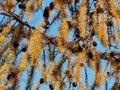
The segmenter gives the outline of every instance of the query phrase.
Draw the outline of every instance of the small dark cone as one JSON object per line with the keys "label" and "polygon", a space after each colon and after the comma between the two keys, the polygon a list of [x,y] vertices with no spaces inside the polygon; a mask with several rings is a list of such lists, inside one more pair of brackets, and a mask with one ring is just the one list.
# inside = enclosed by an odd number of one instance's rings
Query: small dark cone
{"label": "small dark cone", "polygon": [[92,31],[91,36],[94,36],[96,34],[93,32]]}
{"label": "small dark cone", "polygon": [[100,7],[98,8],[97,9],[97,13],[104,13],[104,9]]}
{"label": "small dark cone", "polygon": [[94,40],[93,45],[95,48],[97,45],[97,44]]}
{"label": "small dark cone", "polygon": [[7,76],[7,78],[8,80],[15,77],[16,75],[16,73],[12,72]]}
{"label": "small dark cone", "polygon": [[26,52],[27,51],[27,47],[23,47],[21,51]]}
{"label": "small dark cone", "polygon": [[14,48],[18,48],[19,44],[16,42],[13,43]]}
{"label": "small dark cone", "polygon": [[0,33],[2,33],[2,29],[0,29]]}
{"label": "small dark cone", "polygon": [[76,38],[79,38],[80,37],[79,32],[79,28],[77,28],[76,31]]}
{"label": "small dark cone", "polygon": [[80,38],[80,36],[77,32],[76,37],[76,38]]}
{"label": "small dark cone", "polygon": [[83,49],[80,45],[78,48],[78,52],[82,52]]}
{"label": "small dark cone", "polygon": [[49,6],[50,10],[53,10],[54,8],[54,2],[51,2]]}
{"label": "small dark cone", "polygon": [[69,30],[72,26],[70,22],[71,21],[67,21],[67,23],[69,28]]}
{"label": "small dark cone", "polygon": [[84,49],[86,47],[84,43],[82,46]]}
{"label": "small dark cone", "polygon": [[82,63],[79,64],[81,65],[79,66],[84,67],[84,64]]}
{"label": "small dark cone", "polygon": [[49,85],[50,90],[53,90],[54,89],[52,84]]}
{"label": "small dark cone", "polygon": [[21,9],[25,9],[25,7],[26,9],[25,4],[20,4],[17,6]]}
{"label": "small dark cone", "polygon": [[114,57],[114,52],[111,52],[110,55],[112,57]]}
{"label": "small dark cone", "polygon": [[11,77],[15,77],[16,75],[16,73],[15,72],[11,72]]}
{"label": "small dark cone", "polygon": [[93,57],[93,56],[92,52],[90,52],[89,51],[88,56],[91,60]]}
{"label": "small dark cone", "polygon": [[110,74],[110,72],[107,72],[108,77]]}
{"label": "small dark cone", "polygon": [[7,79],[8,81],[11,77],[10,73],[7,77]]}
{"label": "small dark cone", "polygon": [[48,20],[49,16],[49,7],[47,7],[44,9],[43,16],[46,20]]}
{"label": "small dark cone", "polygon": [[44,79],[42,77],[39,82],[41,83],[39,84],[43,84],[44,83]]}
{"label": "small dark cone", "polygon": [[80,0],[75,0],[75,3],[78,3],[79,1]]}
{"label": "small dark cone", "polygon": [[78,83],[74,82],[72,83],[73,87],[76,87],[78,85],[76,84]]}

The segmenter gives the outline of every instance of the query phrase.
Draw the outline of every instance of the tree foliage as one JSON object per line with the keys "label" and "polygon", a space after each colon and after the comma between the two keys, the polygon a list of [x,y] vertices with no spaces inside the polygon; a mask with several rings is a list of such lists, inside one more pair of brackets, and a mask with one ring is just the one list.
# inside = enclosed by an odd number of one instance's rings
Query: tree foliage
{"label": "tree foliage", "polygon": [[[39,90],[44,83],[48,83],[51,90],[61,90],[74,88],[78,87],[78,89],[83,90],[94,90],[100,88],[105,84],[105,90],[111,89],[112,90],[120,90],[120,29],[120,0],[55,0],[50,2],[48,6],[45,6],[44,2],[47,0],[0,0],[0,61],[0,90],[18,90],[21,86],[20,82],[25,82],[25,89],[28,90],[34,87],[35,90]],[[42,19],[37,26],[35,26],[29,23],[32,18],[34,18],[36,13],[39,13],[42,17],[37,16],[36,19]],[[40,74],[38,78],[40,80],[34,84],[34,77],[36,77],[36,72]],[[94,71],[93,81],[90,81],[91,74],[87,72]],[[111,79],[114,79],[114,82],[112,86],[108,88]],[[21,80],[26,72],[26,80]],[[56,33],[55,35],[50,35],[53,30],[53,34]],[[56,27],[52,26],[56,25]]]}

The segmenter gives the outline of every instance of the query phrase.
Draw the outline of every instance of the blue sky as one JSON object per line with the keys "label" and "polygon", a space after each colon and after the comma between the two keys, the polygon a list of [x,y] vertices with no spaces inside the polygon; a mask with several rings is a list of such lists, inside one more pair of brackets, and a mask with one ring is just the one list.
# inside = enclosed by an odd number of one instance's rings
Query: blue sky
{"label": "blue sky", "polygon": [[[38,11],[34,16],[34,17],[29,23],[32,25],[37,26],[39,22],[41,22],[43,20],[42,16],[42,12],[44,11],[40,10],[39,9],[39,13]],[[88,82],[89,86],[92,86],[94,79],[94,71],[90,68],[85,68],[87,69],[88,77]],[[50,33],[48,30],[49,35],[52,35],[50,36],[55,35],[57,34],[57,30],[59,26],[59,22],[57,22],[51,26],[50,29]],[[101,52],[104,52],[105,50],[101,43],[100,43],[96,37],[94,37],[95,41],[97,41],[98,45],[97,46],[97,50]],[[40,78],[38,78],[41,74],[36,71],[35,77],[34,78],[33,83],[37,82],[39,79]],[[49,84],[43,84],[40,89],[41,90],[49,90]],[[45,6],[49,6],[49,3],[54,0],[44,0],[44,4],[42,9],[44,10]],[[111,87],[114,82],[114,79],[111,79],[109,84],[108,87],[108,88],[112,88]],[[85,81],[85,73],[83,68],[82,73],[83,81]],[[101,66],[104,67],[106,63],[106,61],[102,60],[101,62]],[[63,65],[63,69],[65,69],[67,65],[67,62]],[[104,84],[100,89],[100,90],[104,90],[105,86]],[[78,90],[78,87],[77,87],[75,88],[74,89],[74,90]],[[68,82],[67,85],[68,87]],[[67,90],[67,88],[65,89]],[[70,89],[72,90],[72,88]],[[71,34],[72,36],[72,33]]]}
{"label": "blue sky", "polygon": [[[43,22],[43,14],[42,16],[43,11],[46,6],[49,6],[49,3],[54,0],[44,0],[43,6],[42,9],[41,9],[37,12],[34,14],[33,19],[29,21],[29,24],[36,27],[42,20]],[[57,34],[58,31],[57,30],[59,27],[60,22],[55,22],[55,24],[53,24],[50,28],[47,33],[52,36]],[[27,74],[25,74],[29,72],[30,71],[26,71],[26,73],[25,71],[20,79],[22,82],[21,81],[19,90],[24,90],[23,87],[24,89],[27,80],[26,77],[27,79]],[[88,82],[89,86],[91,86],[94,79],[94,72],[91,68],[87,68],[88,78]],[[41,76],[42,69],[39,73],[36,69],[34,76],[33,82],[31,83],[33,83],[32,88],[32,90],[34,90],[34,85],[36,82],[36,84],[38,83]],[[103,52],[105,51],[104,47],[102,45],[97,39],[98,38],[94,37],[95,41],[97,41],[98,44],[97,49],[98,51]],[[42,85],[41,86],[40,90],[49,90],[49,84],[46,84],[46,83]],[[108,88],[112,88],[111,87],[114,82],[114,79],[112,79],[108,82],[110,82],[108,86]],[[85,79],[85,73],[83,68],[82,72],[83,82]],[[104,67],[106,63],[106,61],[102,60],[101,62],[101,66]],[[19,63],[22,53],[18,56],[18,60],[17,60]],[[65,69],[67,65],[67,62],[63,65],[63,69]],[[100,90],[104,90],[105,86],[104,84],[100,89]],[[73,89],[75,90],[79,90],[77,86],[76,88]],[[16,10],[16,13],[20,11],[18,10]],[[68,82],[66,86],[68,87]],[[67,87],[66,90],[68,90]],[[25,41],[21,42],[22,43]],[[97,88],[96,90],[98,90]],[[72,33],[71,34],[72,36]],[[59,59],[59,56],[58,57]]]}

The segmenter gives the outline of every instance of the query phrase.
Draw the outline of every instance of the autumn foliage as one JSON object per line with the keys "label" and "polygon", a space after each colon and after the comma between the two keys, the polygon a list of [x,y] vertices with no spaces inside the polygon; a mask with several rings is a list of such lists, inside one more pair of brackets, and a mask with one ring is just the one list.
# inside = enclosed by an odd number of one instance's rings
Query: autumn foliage
{"label": "autumn foliage", "polygon": [[[52,90],[72,90],[72,88],[77,88],[77,90],[98,90],[104,86],[104,90],[120,90],[120,0],[55,0],[0,0],[0,90],[19,90],[22,86],[22,90],[41,90],[41,87],[46,85]],[[37,18],[36,19],[33,24],[30,23],[33,18]],[[37,25],[33,25],[40,19],[42,19]],[[49,5],[43,4],[47,1],[48,1]],[[37,77],[37,81],[34,82],[35,77]],[[25,83],[24,88],[21,83]],[[38,17],[35,13],[39,13]],[[110,84],[112,81],[112,85]]]}

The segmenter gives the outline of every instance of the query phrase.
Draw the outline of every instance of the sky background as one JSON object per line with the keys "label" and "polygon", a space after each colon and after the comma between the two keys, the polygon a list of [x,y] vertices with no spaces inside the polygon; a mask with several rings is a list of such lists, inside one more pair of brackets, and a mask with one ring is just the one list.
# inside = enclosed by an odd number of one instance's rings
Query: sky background
{"label": "sky background", "polygon": [[[35,14],[34,18],[31,20],[29,24],[36,26],[40,23],[38,22],[40,22],[44,19],[42,18],[43,16],[42,15],[43,11],[46,6],[49,6],[49,3],[54,0],[44,0],[44,6],[43,4],[42,10],[41,10]],[[55,35],[57,35],[58,31],[56,30],[59,28],[60,22],[55,22],[50,28],[50,30],[48,30],[48,34],[52,36]],[[88,79],[88,85],[91,86],[92,86],[94,79],[94,71],[92,69],[88,68],[87,67]],[[104,47],[102,45],[99,40],[98,41],[96,37],[94,37],[95,41],[97,41],[98,44],[96,48],[97,48],[98,51],[103,52],[105,51]],[[37,82],[38,80],[39,82],[39,78],[38,78],[41,74],[36,71],[36,72],[33,83]],[[40,89],[41,90],[49,90],[49,85],[47,84],[43,84]],[[114,80],[115,79],[110,78],[112,79],[108,81],[111,83],[108,84],[108,88],[111,88],[112,84],[113,86]],[[83,67],[82,74],[82,78],[84,82],[85,80],[85,74],[84,69]],[[101,61],[101,65],[104,69],[104,67],[107,62],[103,60]],[[105,84],[99,89],[95,89],[98,90],[105,90]],[[66,69],[67,63],[67,62],[63,65],[63,69]],[[77,86],[76,88],[73,89],[75,90],[79,90]],[[72,31],[70,35],[72,36]],[[66,86],[68,87],[68,82]],[[66,90],[68,89],[67,87]],[[72,88],[70,89],[72,90]],[[109,72],[109,69],[108,70]]]}
{"label": "sky background", "polygon": [[[33,17],[28,23],[31,25],[36,27],[42,20],[43,22],[43,11],[46,6],[49,6],[49,3],[53,1],[54,0],[44,0],[43,6],[39,11],[35,13]],[[57,35],[58,31],[57,32],[58,27],[59,29],[60,21],[56,22],[50,27],[50,29],[47,33],[52,36],[53,36]],[[20,79],[21,81],[19,90],[24,90],[25,86],[26,86],[27,78],[28,77],[27,74],[29,71],[26,71],[26,73],[25,71]],[[37,71],[37,70],[35,71],[34,78],[32,82],[33,83],[32,85],[32,89],[30,90],[34,90],[35,83],[36,85],[39,81],[41,77],[42,68],[41,71]],[[92,86],[94,79],[94,71],[92,69],[88,68],[87,67],[88,79],[88,85],[91,86]],[[97,41],[97,45],[98,44],[96,48],[97,48],[98,51],[103,52],[105,51],[104,47],[102,45],[97,39],[98,38],[94,37],[95,41]],[[43,85],[42,83],[40,90],[50,90],[49,88],[49,84],[44,83]],[[109,79],[109,83],[108,86],[109,90],[110,90],[110,89],[112,86],[114,82],[114,80],[112,77],[110,81]],[[83,67],[82,74],[82,80],[85,81],[85,74],[84,69]],[[102,60],[101,63],[101,67],[102,65],[103,69],[106,63],[106,61]],[[24,53],[22,53],[18,56],[18,60],[17,60],[19,64],[22,54]],[[95,89],[98,90],[105,90],[105,84],[99,89]],[[67,63],[66,61],[63,66],[63,69],[66,69]],[[16,13],[15,11],[16,15],[19,11],[18,7],[17,9],[16,7]],[[68,83],[66,83],[66,89],[64,90],[68,90]],[[79,90],[77,86],[76,88],[73,89],[75,90]],[[53,12],[53,15],[57,14],[55,13],[57,12]],[[24,43],[24,39],[21,43],[21,44]],[[26,21],[26,18],[24,18],[24,21]],[[72,37],[72,32],[70,34]],[[57,58],[61,57],[59,56],[59,54]],[[109,72],[109,67],[108,70]],[[70,89],[72,90],[72,88]]]}

